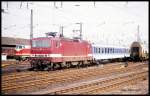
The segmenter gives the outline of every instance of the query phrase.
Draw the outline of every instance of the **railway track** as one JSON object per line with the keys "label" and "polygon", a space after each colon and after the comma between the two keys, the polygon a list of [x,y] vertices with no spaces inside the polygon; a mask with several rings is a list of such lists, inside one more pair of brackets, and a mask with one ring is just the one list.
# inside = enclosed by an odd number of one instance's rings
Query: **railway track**
{"label": "railway track", "polygon": [[[71,72],[66,71],[61,73],[58,72],[57,74],[48,74],[42,73],[44,74],[39,73],[38,75],[34,76],[35,78],[31,80],[23,82],[10,82],[6,80],[6,81],[2,83],[2,92],[5,93],[17,92],[19,89],[19,91],[21,90],[23,91],[31,89],[36,89],[37,87],[46,86],[50,84],[61,83],[63,83],[68,82],[66,83],[77,81],[83,79],[85,79],[100,75],[105,75],[112,72],[114,73],[123,72],[127,71],[127,69],[123,69],[123,70],[119,68],[117,69],[113,69],[113,68],[108,70],[104,70],[98,71],[100,70],[98,67],[96,71],[93,67],[93,72],[92,69],[88,69],[87,71],[87,69],[83,71],[84,70],[78,71],[80,70],[69,71]],[[146,66],[144,65],[140,65],[142,64],[138,65],[138,64],[136,65],[137,64],[130,66],[129,65],[128,70],[133,70],[133,69],[137,70],[137,68],[141,68],[142,66]],[[114,72],[112,71],[117,70]],[[80,72],[82,71],[83,73]],[[10,81],[12,81],[11,79]],[[140,67],[137,67],[138,66]]]}
{"label": "railway track", "polygon": [[109,90],[113,90],[114,88],[118,88],[125,85],[137,82],[137,81],[142,80],[142,79],[147,77],[148,75],[148,71],[144,71],[146,70],[142,71],[132,72],[127,73],[119,74],[115,76],[112,76],[105,78],[97,80],[95,80],[88,82],[85,84],[79,84],[76,86],[74,86],[70,88],[56,90],[52,90],[52,92],[47,93],[50,94],[100,94],[105,92]]}
{"label": "railway track", "polygon": [[[75,69],[68,69],[62,70],[58,70],[51,72],[53,71],[49,72],[45,71],[45,72],[38,71],[34,72],[36,71],[30,71],[18,73],[19,72],[11,73],[6,75],[6,74],[2,76],[2,81],[5,81],[7,83],[18,81],[25,80],[26,79],[27,81],[29,77],[29,79],[33,78],[33,74],[35,77],[35,75],[39,77],[37,78],[43,77],[43,75],[49,75],[49,74],[53,75],[53,73],[56,75],[62,75],[69,72],[70,73],[82,70],[82,71],[86,72],[87,67],[85,70],[85,68],[77,69],[73,68]],[[103,69],[107,67],[107,68],[111,68],[111,69],[121,66],[121,63],[117,64],[119,63],[115,64],[109,64],[104,66]],[[91,70],[89,71],[97,69],[98,70],[102,68],[100,67],[91,67]]]}
{"label": "railway track", "polygon": [[[58,72],[58,74],[65,71],[68,72],[73,72],[71,71],[75,72],[75,70],[77,71],[82,70],[82,69],[78,69],[74,68],[76,69],[69,69],[61,70],[56,70],[54,73],[53,71],[49,72],[45,71],[46,72],[36,71],[31,71],[21,72],[17,72],[6,74],[2,74],[2,80],[5,81],[9,81],[7,80],[12,81],[18,79],[16,80],[21,79],[23,79],[32,77],[34,75],[40,75],[38,76],[43,75],[46,73],[51,74],[51,73],[54,74],[52,73],[57,74]],[[108,64],[103,67],[103,68],[107,68],[105,67],[110,68],[114,68],[119,66],[123,64],[122,63],[118,63],[116,64]],[[132,63],[129,63],[129,67],[130,65]],[[94,67],[92,68],[96,68],[98,67]],[[84,70],[84,67],[83,69]]]}

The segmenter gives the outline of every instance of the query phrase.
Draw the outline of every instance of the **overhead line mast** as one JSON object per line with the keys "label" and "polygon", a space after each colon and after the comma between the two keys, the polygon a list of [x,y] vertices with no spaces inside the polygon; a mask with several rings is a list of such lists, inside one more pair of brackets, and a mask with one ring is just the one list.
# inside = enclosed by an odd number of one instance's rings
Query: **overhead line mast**
{"label": "overhead line mast", "polygon": [[33,37],[33,10],[31,8],[31,13],[30,26],[30,39],[34,38]]}

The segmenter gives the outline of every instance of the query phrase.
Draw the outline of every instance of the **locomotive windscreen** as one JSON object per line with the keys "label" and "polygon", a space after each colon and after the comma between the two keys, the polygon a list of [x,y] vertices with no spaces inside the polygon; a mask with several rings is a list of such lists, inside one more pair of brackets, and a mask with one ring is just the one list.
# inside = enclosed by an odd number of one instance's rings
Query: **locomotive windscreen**
{"label": "locomotive windscreen", "polygon": [[50,47],[50,41],[48,40],[32,40],[32,47],[42,47],[43,48]]}

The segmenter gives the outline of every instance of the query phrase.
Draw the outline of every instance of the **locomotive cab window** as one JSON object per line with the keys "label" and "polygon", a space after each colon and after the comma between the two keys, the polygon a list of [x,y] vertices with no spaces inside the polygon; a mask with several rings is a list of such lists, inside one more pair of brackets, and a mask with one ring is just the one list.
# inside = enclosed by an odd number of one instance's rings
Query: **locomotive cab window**
{"label": "locomotive cab window", "polygon": [[50,40],[32,40],[32,47],[41,47],[45,48],[50,47]]}

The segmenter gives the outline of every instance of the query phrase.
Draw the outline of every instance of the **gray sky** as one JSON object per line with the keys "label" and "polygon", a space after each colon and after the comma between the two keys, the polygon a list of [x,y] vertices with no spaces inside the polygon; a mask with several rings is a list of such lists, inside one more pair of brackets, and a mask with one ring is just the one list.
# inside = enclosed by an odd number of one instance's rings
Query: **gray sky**
{"label": "gray sky", "polygon": [[7,7],[7,2],[2,2],[2,8],[5,9],[6,13],[2,13],[2,36],[13,37],[25,38],[29,39],[30,37],[30,9],[33,9],[33,18],[34,30],[33,28],[34,37],[38,37],[45,36],[45,32],[55,31],[59,32],[59,27],[60,25],[64,26],[64,36],[71,38],[74,36],[72,30],[79,30],[79,24],[74,24],[82,21],[83,25],[83,29],[82,27],[83,35],[83,39],[89,40],[89,41],[101,44],[120,45],[125,46],[129,46],[132,42],[136,40],[137,28],[138,24],[140,27],[140,35],[142,42],[146,41],[148,46],[148,6],[149,8],[148,2],[96,2],[94,7],[94,2],[63,2],[63,5],[61,9],[61,4],[60,2],[56,2],[56,4],[57,8],[54,7],[54,2],[29,2],[28,5],[28,9],[27,6],[27,2],[22,2],[22,6],[21,7],[21,2],[8,2],[8,6]]}

